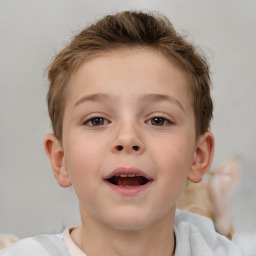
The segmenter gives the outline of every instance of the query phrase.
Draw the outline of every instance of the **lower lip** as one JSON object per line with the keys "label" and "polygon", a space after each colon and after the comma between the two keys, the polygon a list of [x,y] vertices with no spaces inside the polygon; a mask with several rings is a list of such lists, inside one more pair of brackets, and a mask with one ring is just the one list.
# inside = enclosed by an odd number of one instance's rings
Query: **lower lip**
{"label": "lower lip", "polygon": [[152,181],[148,181],[146,184],[138,186],[123,187],[121,186],[115,185],[107,181],[104,182],[114,191],[118,193],[123,196],[134,196],[138,195],[147,189],[152,183]]}

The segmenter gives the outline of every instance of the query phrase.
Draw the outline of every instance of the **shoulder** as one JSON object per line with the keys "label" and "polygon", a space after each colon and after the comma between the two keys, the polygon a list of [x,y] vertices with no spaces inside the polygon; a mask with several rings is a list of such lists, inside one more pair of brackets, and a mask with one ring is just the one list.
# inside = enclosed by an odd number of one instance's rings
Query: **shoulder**
{"label": "shoulder", "polygon": [[176,239],[176,251],[175,256],[185,255],[196,256],[205,256],[203,255],[214,256],[242,256],[242,252],[237,245],[225,237],[216,232],[213,223],[209,218],[181,210],[177,210],[175,218],[174,228]]}
{"label": "shoulder", "polygon": [[70,256],[68,249],[64,241],[61,236],[57,235],[41,235],[33,237],[24,239],[23,239],[0,251],[0,256],[39,256]]}

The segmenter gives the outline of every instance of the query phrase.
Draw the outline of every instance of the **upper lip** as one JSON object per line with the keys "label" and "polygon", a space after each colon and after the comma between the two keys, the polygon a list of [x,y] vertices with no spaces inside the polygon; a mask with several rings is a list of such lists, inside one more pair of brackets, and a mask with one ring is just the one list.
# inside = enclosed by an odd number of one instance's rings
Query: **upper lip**
{"label": "upper lip", "polygon": [[108,175],[104,177],[105,180],[109,179],[115,176],[128,175],[128,176],[131,175],[140,176],[144,177],[149,180],[153,180],[153,178],[152,177],[141,170],[137,168],[133,167],[118,167],[111,171]]}

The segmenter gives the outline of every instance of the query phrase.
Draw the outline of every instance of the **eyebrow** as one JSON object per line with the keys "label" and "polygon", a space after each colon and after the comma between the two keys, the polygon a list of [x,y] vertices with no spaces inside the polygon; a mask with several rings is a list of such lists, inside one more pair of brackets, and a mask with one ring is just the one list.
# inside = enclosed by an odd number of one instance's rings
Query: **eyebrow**
{"label": "eyebrow", "polygon": [[109,101],[113,100],[113,96],[112,98],[110,95],[103,93],[97,93],[95,94],[87,95],[80,98],[75,104],[73,109],[82,103],[88,101],[95,101],[93,102],[100,101]]}
{"label": "eyebrow", "polygon": [[152,102],[167,101],[175,104],[176,105],[185,113],[185,110],[182,104],[174,97],[168,96],[170,95],[160,94],[145,94],[140,97],[140,100],[148,102]]}
{"label": "eyebrow", "polygon": [[[168,95],[151,93],[149,94],[145,94],[140,97],[138,101],[141,102],[141,101],[148,102],[152,102],[167,101],[173,103],[179,107],[185,114],[185,110],[182,104],[175,98]],[[73,109],[82,103],[88,101],[95,101],[93,102],[102,101],[112,101],[116,98],[108,94],[102,93],[97,93],[95,94],[87,95],[80,98],[75,104]]]}

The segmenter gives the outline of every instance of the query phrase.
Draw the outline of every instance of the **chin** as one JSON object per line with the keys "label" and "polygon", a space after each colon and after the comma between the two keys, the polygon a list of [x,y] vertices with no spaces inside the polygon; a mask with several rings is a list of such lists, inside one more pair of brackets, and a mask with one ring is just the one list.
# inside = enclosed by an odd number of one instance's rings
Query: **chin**
{"label": "chin", "polygon": [[116,211],[108,220],[108,224],[114,228],[114,229],[128,231],[138,231],[146,228],[153,224],[155,222],[153,216],[149,216],[148,214],[144,214],[140,212],[134,212],[130,210],[129,211],[121,212],[118,215]]}

